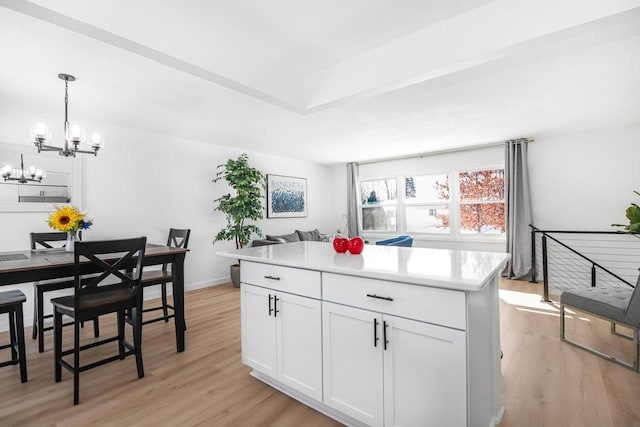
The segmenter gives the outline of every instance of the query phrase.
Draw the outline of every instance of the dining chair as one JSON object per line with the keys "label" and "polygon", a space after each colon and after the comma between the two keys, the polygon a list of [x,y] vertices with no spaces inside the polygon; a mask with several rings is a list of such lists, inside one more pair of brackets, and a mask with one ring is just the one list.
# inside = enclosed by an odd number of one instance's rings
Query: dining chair
{"label": "dining chair", "polygon": [[9,333],[10,343],[5,345],[0,346],[0,349],[11,348],[11,359],[8,361],[0,362],[0,367],[11,365],[19,364],[20,368],[21,383],[27,382],[27,375],[26,358],[24,333],[23,304],[26,300],[24,293],[18,290],[11,290],[9,291],[0,292],[0,314],[8,313],[9,317]]}
{"label": "dining chair", "polygon": [[[168,304],[167,297],[167,284],[172,282],[172,273],[167,264],[163,264],[162,269],[158,270],[146,270],[142,273],[141,282],[143,289],[153,286],[161,285],[161,305],[159,306],[144,308],[142,312],[149,312],[161,310],[164,315],[143,321],[143,325],[160,321],[168,322],[170,318],[175,318],[175,310],[173,305]],[[190,229],[178,229],[170,228],[167,242],[167,246],[179,248],[187,248],[190,235]],[[170,309],[173,313],[169,314]]]}
{"label": "dining chair", "polygon": [[[76,242],[74,254],[74,295],[52,299],[54,314],[54,333],[55,381],[60,383],[62,367],[71,372],[74,377],[74,405],[79,404],[79,373],[134,354],[136,361],[138,377],[143,379],[144,375],[141,344],[142,340],[142,293],[140,284],[146,241],[146,237],[128,239],[80,242]],[[84,345],[80,345],[80,321],[93,319],[108,313],[117,313],[117,335]],[[117,354],[81,366],[80,355],[82,351],[115,341],[119,344]],[[62,350],[62,315],[66,315],[74,319],[74,344],[72,349]],[[133,345],[125,339],[125,322],[132,325]],[[99,271],[99,275],[81,276],[84,270]],[[68,362],[64,356],[73,355],[73,362]],[[131,316],[130,322],[126,322],[126,312]]]}
{"label": "dining chair", "polygon": [[[32,331],[32,339],[38,338],[38,350],[41,354],[44,350],[44,332],[53,329],[52,325],[44,326],[44,320],[53,317],[53,314],[44,315],[44,297],[45,293],[66,289],[70,289],[74,287],[74,283],[72,278],[61,279],[33,282],[34,298],[33,324]],[[66,242],[67,232],[31,232],[30,237],[32,250],[47,249],[54,249],[55,242]],[[94,321],[94,336],[99,337],[99,325],[97,317]],[[82,230],[78,234],[79,239],[82,240]],[[67,323],[64,325],[69,325],[72,323]],[[65,247],[63,245],[58,247]]]}
{"label": "dining chair", "polygon": [[[560,297],[560,335],[561,341],[566,342],[608,360],[636,371],[640,371],[640,344],[639,340],[640,326],[640,275],[634,288],[613,288],[591,287],[563,291]],[[567,308],[589,314],[609,322],[611,326],[611,333],[632,341],[634,355],[632,361],[624,361],[566,337],[565,320],[565,312]],[[621,325],[631,329],[631,336],[624,335],[616,331],[616,325]]]}

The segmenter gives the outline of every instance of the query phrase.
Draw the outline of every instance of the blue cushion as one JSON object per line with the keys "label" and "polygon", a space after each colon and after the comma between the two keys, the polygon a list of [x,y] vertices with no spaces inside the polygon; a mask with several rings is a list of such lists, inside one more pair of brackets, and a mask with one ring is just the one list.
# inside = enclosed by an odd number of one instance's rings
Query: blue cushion
{"label": "blue cushion", "polygon": [[413,238],[409,235],[401,235],[396,237],[388,239],[377,241],[375,245],[396,246],[411,247],[413,242]]}

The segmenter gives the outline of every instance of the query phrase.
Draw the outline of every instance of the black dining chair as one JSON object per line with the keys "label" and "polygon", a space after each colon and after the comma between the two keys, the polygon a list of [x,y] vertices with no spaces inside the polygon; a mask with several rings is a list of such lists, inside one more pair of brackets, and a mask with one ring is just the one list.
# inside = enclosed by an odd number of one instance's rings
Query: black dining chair
{"label": "black dining chair", "polygon": [[[141,323],[146,324],[162,321],[168,322],[170,318],[175,318],[175,310],[173,305],[168,304],[167,297],[167,284],[172,282],[172,273],[167,264],[164,263],[161,270],[145,270],[142,275],[141,282],[143,288],[159,285],[161,286],[161,306],[144,308],[142,312],[149,312],[162,310],[164,315],[146,320]],[[178,229],[170,228],[167,242],[167,246],[186,249],[188,245],[190,234],[190,229]],[[173,313],[169,314],[170,309]]]}
{"label": "black dining chair", "polygon": [[[44,332],[53,329],[53,326],[44,324],[45,319],[52,318],[52,314],[44,315],[44,297],[45,293],[66,289],[70,289],[74,287],[74,283],[72,278],[61,279],[33,282],[34,300],[32,339],[38,338],[38,350],[41,354],[44,350]],[[63,241],[66,242],[67,232],[31,232],[30,237],[32,250],[47,249],[55,249],[55,243]],[[94,321],[94,336],[99,337],[99,325],[97,317]],[[79,231],[78,236],[81,241],[82,238],[82,231]],[[65,326],[72,324],[66,322]]]}
{"label": "black dining chair", "polygon": [[[61,382],[61,371],[63,367],[74,374],[74,404],[79,404],[79,376],[81,372],[133,355],[136,359],[138,378],[144,378],[141,343],[142,339],[142,289],[140,285],[146,241],[146,237],[139,238],[84,242],[75,243],[74,262],[74,295],[52,299],[54,310],[54,330],[55,382]],[[117,335],[84,345],[80,345],[80,322],[92,319],[108,313],[117,313]],[[80,355],[82,351],[115,341],[119,344],[117,354],[81,366]],[[72,349],[62,350],[62,315],[66,315],[74,319],[74,344]],[[125,339],[125,323],[131,324],[133,333],[133,345]],[[82,275],[86,270],[99,271],[97,275],[87,277]],[[73,355],[73,362],[68,362],[64,356]],[[131,316],[130,321],[126,322],[127,313]]]}
{"label": "black dining chair", "polygon": [[0,362],[0,367],[11,365],[19,364],[20,368],[21,383],[27,382],[26,352],[25,351],[24,324],[22,304],[26,301],[26,296],[20,290],[11,290],[9,291],[0,292],[0,314],[7,313],[9,316],[9,333],[10,343],[5,345],[0,346],[0,349],[11,348],[11,360]]}

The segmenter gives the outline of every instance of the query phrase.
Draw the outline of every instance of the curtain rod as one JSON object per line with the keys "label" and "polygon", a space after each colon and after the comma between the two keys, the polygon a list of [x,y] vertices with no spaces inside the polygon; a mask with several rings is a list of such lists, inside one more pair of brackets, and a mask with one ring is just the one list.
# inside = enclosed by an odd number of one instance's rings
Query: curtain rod
{"label": "curtain rod", "polygon": [[[424,153],[401,156],[357,162],[360,165],[385,162],[390,161],[410,159],[436,155],[452,153],[492,147],[504,145],[506,141],[496,142],[498,141],[471,146],[460,147],[438,150]],[[531,138],[521,138],[519,139],[530,143],[535,141]]]}

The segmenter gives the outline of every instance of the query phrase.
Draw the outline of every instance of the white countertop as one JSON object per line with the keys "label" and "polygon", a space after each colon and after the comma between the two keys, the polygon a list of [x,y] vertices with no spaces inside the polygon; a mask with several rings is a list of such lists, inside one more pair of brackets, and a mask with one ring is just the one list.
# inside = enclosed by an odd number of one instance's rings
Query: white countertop
{"label": "white countertop", "polygon": [[496,274],[502,270],[510,255],[505,253],[423,248],[412,248],[370,245],[365,245],[362,254],[336,253],[331,243],[319,242],[295,242],[217,252],[217,255],[242,260],[278,265],[406,283],[465,291],[479,291]]}

